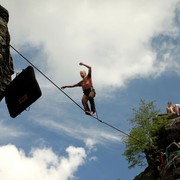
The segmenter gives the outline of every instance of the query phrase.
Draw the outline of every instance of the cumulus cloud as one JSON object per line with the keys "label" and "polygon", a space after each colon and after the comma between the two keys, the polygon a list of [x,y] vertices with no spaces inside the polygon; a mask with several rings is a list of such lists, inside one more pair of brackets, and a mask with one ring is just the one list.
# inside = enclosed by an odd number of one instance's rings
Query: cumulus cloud
{"label": "cumulus cloud", "polygon": [[88,138],[87,138],[85,142],[86,146],[89,150],[93,150],[94,148],[95,143],[96,145],[96,141],[92,139]]}
{"label": "cumulus cloud", "polygon": [[159,64],[156,58],[156,51],[151,48],[151,41],[154,36],[168,32],[172,35],[176,32],[173,22],[175,6],[178,0],[154,0],[150,1],[138,0],[125,0],[119,1],[115,0],[109,1],[96,0],[82,1],[49,0],[45,1],[41,0],[37,1],[25,1],[21,0],[7,1],[2,1],[10,13],[10,22],[9,24],[12,43],[19,48],[28,42],[34,46],[43,45],[46,56],[43,62],[47,64],[49,73],[60,83],[72,83],[78,81],[80,67],[78,67],[79,61],[83,61],[93,66],[94,80],[97,88],[112,87],[121,87],[127,84],[128,80],[139,77],[148,77],[165,71],[167,67],[162,62]]}
{"label": "cumulus cloud", "polygon": [[87,156],[84,148],[79,147],[69,146],[66,150],[67,156],[59,156],[52,151],[52,149],[46,148],[42,149],[34,148],[27,156],[22,149],[18,149],[16,146],[12,145],[0,146],[0,175],[1,179],[6,180],[36,180],[34,179],[43,180],[60,180],[58,179],[65,180],[70,179],[72,180],[77,178],[74,175],[78,168],[84,164]]}

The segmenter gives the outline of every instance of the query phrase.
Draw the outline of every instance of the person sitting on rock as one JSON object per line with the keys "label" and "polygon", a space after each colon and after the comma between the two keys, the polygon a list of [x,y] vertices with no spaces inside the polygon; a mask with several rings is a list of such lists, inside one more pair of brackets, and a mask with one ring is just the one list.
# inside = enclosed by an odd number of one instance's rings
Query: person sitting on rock
{"label": "person sitting on rock", "polygon": [[173,107],[173,111],[178,115],[176,116],[180,116],[180,104],[174,104]]}
{"label": "person sitting on rock", "polygon": [[168,114],[171,113],[175,114],[176,113],[173,108],[172,102],[169,101],[167,104],[166,109],[166,111]]}

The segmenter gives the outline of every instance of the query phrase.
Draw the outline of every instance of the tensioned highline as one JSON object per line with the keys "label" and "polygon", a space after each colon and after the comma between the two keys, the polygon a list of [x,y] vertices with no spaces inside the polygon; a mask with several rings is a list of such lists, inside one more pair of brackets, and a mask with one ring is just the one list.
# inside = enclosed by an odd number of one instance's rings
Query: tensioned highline
{"label": "tensioned highline", "polygon": [[[67,97],[76,105],[82,110],[84,111],[84,109],[74,100],[66,93],[56,84],[49,78],[40,70],[32,63],[22,54],[14,47],[11,44],[10,47],[25,60],[31,65],[42,75],[51,83],[59,90]],[[145,143],[141,141],[136,138],[133,137],[116,127],[98,118],[98,116],[96,117],[91,115],[91,117],[104,124],[112,128],[117,131],[118,131],[127,136],[133,139],[142,144],[143,144]]]}

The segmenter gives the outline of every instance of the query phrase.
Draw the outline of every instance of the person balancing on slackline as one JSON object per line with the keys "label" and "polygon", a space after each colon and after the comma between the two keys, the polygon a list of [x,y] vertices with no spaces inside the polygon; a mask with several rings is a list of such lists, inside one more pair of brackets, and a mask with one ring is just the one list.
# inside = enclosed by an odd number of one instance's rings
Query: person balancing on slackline
{"label": "person balancing on slackline", "polygon": [[[76,84],[72,85],[62,86],[61,89],[70,88],[78,87],[82,87],[83,93],[84,93],[82,97],[82,102],[84,109],[85,113],[88,115],[94,115],[96,112],[94,100],[95,94],[96,94],[94,89],[93,87],[92,78],[91,74],[92,76],[92,70],[91,66],[85,64],[81,62],[80,61],[79,65],[84,66],[87,68],[88,68],[88,74],[86,74],[86,71],[82,70],[81,72],[80,70],[80,75],[82,78],[82,80]],[[88,105],[88,100],[90,103],[91,111]]]}

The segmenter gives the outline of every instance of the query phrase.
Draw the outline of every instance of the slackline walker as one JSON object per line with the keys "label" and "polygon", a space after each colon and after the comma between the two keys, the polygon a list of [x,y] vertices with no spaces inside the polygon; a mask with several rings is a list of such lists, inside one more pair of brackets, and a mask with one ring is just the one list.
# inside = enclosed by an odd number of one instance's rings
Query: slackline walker
{"label": "slackline walker", "polygon": [[[80,75],[82,78],[83,79],[79,82],[73,85],[70,85],[62,86],[61,89],[70,88],[78,87],[82,87],[83,93],[84,93],[82,97],[82,103],[84,108],[85,114],[90,115],[94,115],[96,114],[96,110],[95,106],[94,99],[96,93],[94,87],[93,89],[92,76],[92,70],[91,66],[85,64],[81,62],[80,61],[79,65],[84,66],[87,68],[88,68],[88,74],[86,74],[86,71],[82,70],[81,72],[80,70]],[[90,107],[89,109],[88,100],[90,103]]]}

